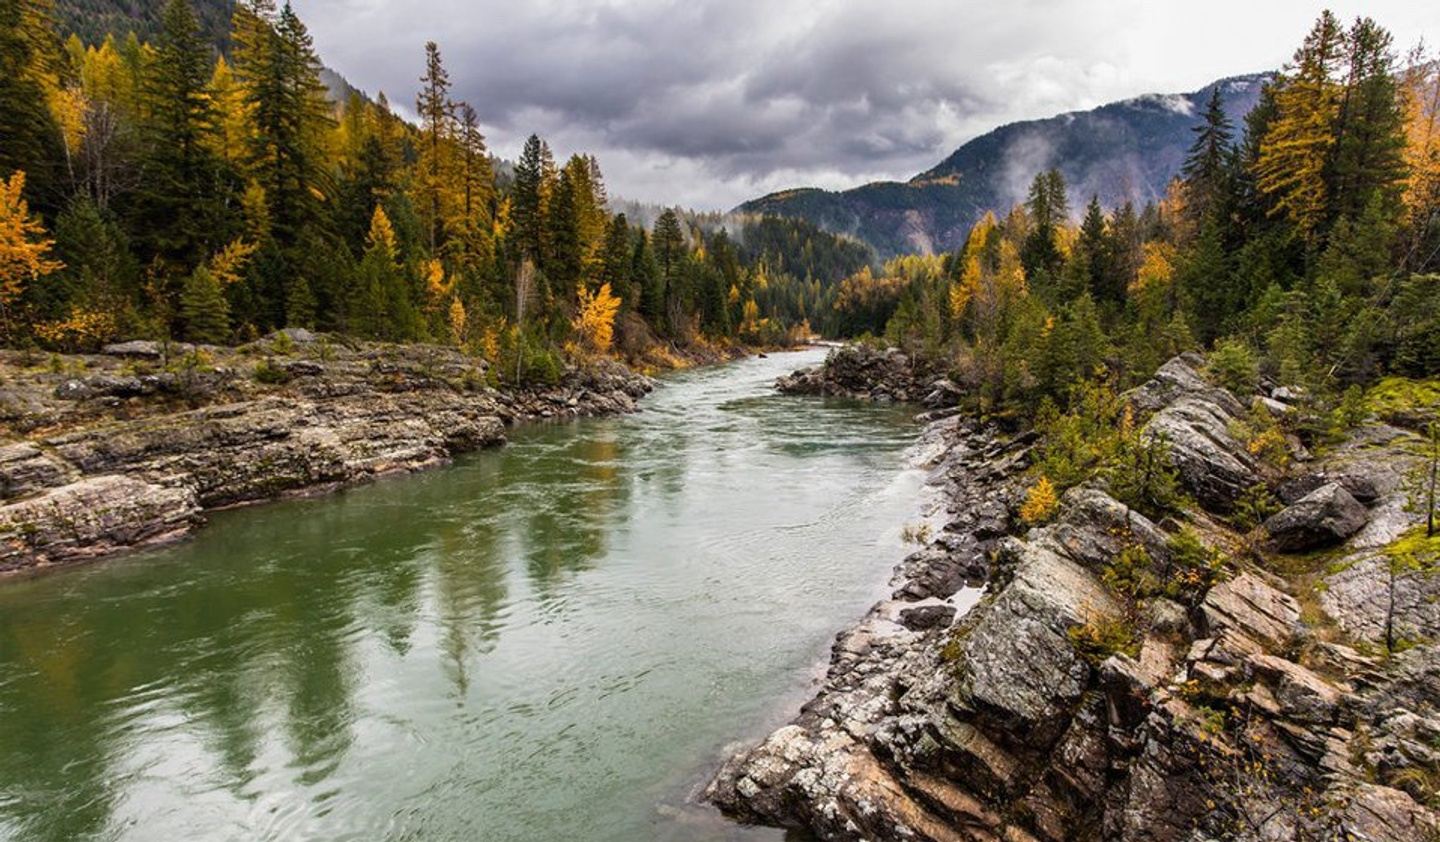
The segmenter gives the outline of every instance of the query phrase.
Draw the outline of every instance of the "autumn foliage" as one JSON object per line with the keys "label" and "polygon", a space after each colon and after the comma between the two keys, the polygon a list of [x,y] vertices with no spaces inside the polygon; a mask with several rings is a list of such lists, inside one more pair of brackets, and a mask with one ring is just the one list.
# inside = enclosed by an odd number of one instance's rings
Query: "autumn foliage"
{"label": "autumn foliage", "polygon": [[615,319],[620,307],[620,299],[615,296],[607,282],[593,292],[582,287],[577,291],[578,311],[573,322],[573,328],[582,348],[590,353],[600,355],[608,353],[612,345]]}
{"label": "autumn foliage", "polygon": [[47,237],[44,227],[31,213],[23,194],[26,177],[22,170],[0,182],[0,321],[0,328],[8,333],[11,329],[12,310],[29,284],[44,276],[64,268],[62,263],[49,256],[54,241]]}

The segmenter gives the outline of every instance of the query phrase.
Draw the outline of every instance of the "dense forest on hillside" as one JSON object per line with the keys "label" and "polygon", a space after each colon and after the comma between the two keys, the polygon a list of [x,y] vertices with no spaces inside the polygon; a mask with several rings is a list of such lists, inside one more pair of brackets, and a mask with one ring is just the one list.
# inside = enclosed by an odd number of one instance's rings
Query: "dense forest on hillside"
{"label": "dense forest on hillside", "polygon": [[1091,197],[1072,197],[1058,170],[1037,175],[1025,203],[985,215],[954,254],[891,259],[879,273],[866,268],[842,282],[836,302],[840,325],[851,334],[875,333],[920,353],[943,358],[987,408],[1032,414],[1037,407],[1064,406],[1079,384],[1100,376],[1118,387],[1138,382],[1176,352],[1214,346],[1214,363],[1238,389],[1264,375],[1337,403],[1348,388],[1393,372],[1417,377],[1440,373],[1440,258],[1440,66],[1418,53],[1400,61],[1388,33],[1369,18],[1345,26],[1328,12],[1317,21],[1285,71],[1269,82],[1242,126],[1233,125],[1216,93],[1200,121],[1182,171],[1164,200],[1140,209],[1125,205],[1108,213]]}
{"label": "dense forest on hillside", "polygon": [[[54,12],[59,32],[75,34],[83,43],[99,45],[108,34],[122,37],[133,33],[142,41],[153,41],[162,33],[164,4],[153,0],[56,0]],[[192,6],[201,36],[206,42],[228,51],[230,25],[234,4],[232,0],[193,0]]]}
{"label": "dense forest on hillside", "polygon": [[559,162],[542,138],[531,137],[513,166],[498,179],[474,107],[456,100],[438,46],[426,44],[413,125],[394,114],[383,94],[372,101],[353,93],[339,105],[329,100],[309,33],[292,8],[261,0],[235,6],[228,52],[221,54],[187,0],[166,3],[155,37],[62,38],[46,0],[0,0],[0,82],[7,107],[0,115],[0,175],[6,186],[0,204],[0,335],[5,343],[76,351],[134,335],[225,344],[285,326],[312,327],[373,339],[454,342],[492,359],[516,359],[516,377],[552,377],[564,361],[619,349],[636,360],[653,348],[738,339],[770,343],[804,332],[837,281],[871,260],[868,250],[800,222],[731,217],[708,224],[669,209],[641,227],[610,211],[599,161],[581,153]]}

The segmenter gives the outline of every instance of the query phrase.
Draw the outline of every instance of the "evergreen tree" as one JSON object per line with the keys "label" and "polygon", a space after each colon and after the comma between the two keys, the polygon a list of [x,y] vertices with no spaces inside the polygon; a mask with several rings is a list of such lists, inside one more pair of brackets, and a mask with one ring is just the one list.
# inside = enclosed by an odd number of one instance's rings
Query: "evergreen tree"
{"label": "evergreen tree", "polygon": [[638,298],[637,291],[631,283],[634,278],[632,262],[631,235],[626,215],[622,213],[616,215],[609,223],[601,255],[598,282],[602,284],[609,284],[622,301],[625,308],[633,308],[637,303]]}
{"label": "evergreen tree", "polygon": [[560,172],[559,181],[547,217],[548,239],[551,245],[552,256],[546,272],[554,288],[567,296],[573,295],[583,276],[585,252],[581,237],[578,189],[569,167]]}
{"label": "evergreen tree", "polygon": [[1082,261],[1087,269],[1085,286],[1096,300],[1102,302],[1121,302],[1125,299],[1126,288],[1123,280],[1115,270],[1107,223],[1097,196],[1093,196],[1082,222],[1073,260]]}
{"label": "evergreen tree", "polygon": [[322,134],[332,124],[325,87],[318,76],[321,66],[308,31],[287,2],[276,14],[271,0],[255,0],[235,6],[235,74],[242,87],[252,121],[248,162],[252,175],[265,192],[272,230],[284,248],[295,244],[306,229],[323,223],[319,197],[328,193],[322,158]]}
{"label": "evergreen tree", "polygon": [[1185,304],[1185,310],[1193,316],[1198,336],[1202,341],[1208,343],[1220,335],[1229,318],[1238,310],[1242,303],[1235,294],[1234,283],[1218,220],[1212,214],[1203,220],[1201,229],[1178,271],[1177,284]]}
{"label": "evergreen tree", "polygon": [[1220,84],[1216,85],[1209,98],[1201,125],[1194,128],[1196,137],[1187,154],[1181,170],[1185,187],[1186,213],[1192,223],[1197,224],[1216,209],[1230,192],[1229,180],[1234,152],[1232,148],[1233,127],[1224,110]]}
{"label": "evergreen tree", "polygon": [[418,332],[418,317],[398,260],[396,235],[389,216],[382,207],[377,205],[373,213],[367,240],[367,247],[359,266],[357,282],[352,291],[350,307],[351,329],[363,336],[395,340],[413,338]]}
{"label": "evergreen tree", "polygon": [[514,236],[520,257],[529,259],[538,265],[542,262],[544,249],[545,201],[545,148],[542,140],[536,135],[531,135],[526,142],[520,157],[516,164],[512,194],[511,220],[515,232]]}
{"label": "evergreen tree", "polygon": [[217,344],[227,341],[230,331],[228,305],[218,281],[206,266],[200,265],[185,280],[180,301],[180,308],[185,338],[195,342]]}
{"label": "evergreen tree", "polygon": [[54,37],[48,0],[0,0],[0,181],[19,171],[25,172],[26,195],[42,207],[53,206],[55,182],[62,153],[59,129],[46,105],[45,81],[55,73]]}
{"label": "evergreen tree", "polygon": [[493,174],[490,167],[483,135],[480,131],[478,116],[474,108],[468,103],[458,103],[458,138],[461,158],[462,212],[466,221],[474,220],[487,209],[489,201],[492,197]]}
{"label": "evergreen tree", "polygon": [[1068,216],[1068,201],[1064,179],[1058,169],[1052,169],[1036,176],[1032,184],[1026,206],[1029,212],[1031,227],[1021,249],[1021,256],[1027,276],[1033,279],[1053,279],[1057,274],[1063,259],[1057,241],[1057,232]]}
{"label": "evergreen tree", "polygon": [[641,314],[653,326],[659,326],[663,317],[665,296],[665,280],[655,260],[653,252],[650,247],[648,234],[643,227],[639,230],[633,253],[631,264],[632,284],[639,289]]}
{"label": "evergreen tree", "polygon": [[667,286],[673,286],[680,267],[680,263],[685,251],[684,236],[678,216],[673,209],[667,208],[656,221],[653,237],[653,248],[661,274]]}
{"label": "evergreen tree", "polygon": [[416,108],[420,119],[424,150],[422,165],[425,215],[430,251],[436,254],[443,240],[442,221],[442,181],[445,169],[444,155],[454,122],[454,106],[449,97],[450,81],[442,62],[438,46],[433,40],[425,44],[426,58],[426,73],[421,79],[422,87],[417,99]]}
{"label": "evergreen tree", "polygon": [[1330,204],[1329,219],[1347,218],[1357,221],[1377,197],[1390,206],[1396,205],[1405,172],[1405,121],[1394,66],[1391,35],[1370,18],[1355,21],[1346,39],[1347,65],[1344,93],[1338,109],[1333,157],[1328,170]]}
{"label": "evergreen tree", "polygon": [[137,239],[146,245],[148,252],[191,267],[227,238],[228,226],[225,216],[231,187],[213,150],[218,143],[217,116],[210,98],[211,55],[188,0],[168,0],[162,17],[163,25],[154,62],[148,65],[145,80],[145,144],[144,177],[131,223]]}

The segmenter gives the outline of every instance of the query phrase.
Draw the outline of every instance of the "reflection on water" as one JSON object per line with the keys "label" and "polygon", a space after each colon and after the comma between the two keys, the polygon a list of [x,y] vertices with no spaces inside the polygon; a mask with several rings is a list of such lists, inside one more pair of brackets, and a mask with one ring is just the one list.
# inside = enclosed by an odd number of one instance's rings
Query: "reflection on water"
{"label": "reflection on water", "polygon": [[0,838],[21,840],[285,839],[598,840],[776,838],[675,808],[729,738],[755,732],[777,714],[774,700],[796,691],[836,630],[865,609],[900,553],[898,527],[914,513],[919,478],[902,463],[915,429],[901,409],[785,398],[769,393],[771,379],[819,355],[808,351],[685,373],[670,379],[634,417],[521,428],[508,448],[471,456],[453,468],[374,484],[334,496],[222,513],[192,542],[140,556],[0,586]]}

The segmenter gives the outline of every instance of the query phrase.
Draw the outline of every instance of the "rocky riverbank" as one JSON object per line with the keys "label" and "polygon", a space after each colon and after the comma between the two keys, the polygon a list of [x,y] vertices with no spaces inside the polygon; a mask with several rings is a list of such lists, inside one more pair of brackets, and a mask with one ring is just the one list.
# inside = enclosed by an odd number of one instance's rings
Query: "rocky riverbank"
{"label": "rocky riverbank", "polygon": [[615,362],[564,372],[556,384],[515,390],[492,389],[485,361],[439,346],[347,343],[293,330],[236,349],[168,347],[148,342],[122,343],[96,355],[38,357],[0,350],[0,575],[73,562],[180,537],[202,523],[204,510],[324,491],[392,473],[414,471],[444,463],[459,453],[504,443],[506,426],[519,422],[631,412],[652,382]]}
{"label": "rocky riverbank", "polygon": [[[1414,432],[1373,417],[1315,458],[1291,442],[1295,464],[1284,471],[1262,461],[1236,433],[1251,413],[1247,402],[1205,381],[1197,356],[1174,359],[1128,399],[1150,435],[1165,434],[1179,479],[1195,503],[1182,517],[1153,522],[1090,483],[1067,491],[1053,521],[1028,531],[1015,517],[1036,438],[1007,436],[954,413],[931,424],[926,434],[933,480],[944,487],[950,521],[933,542],[898,565],[889,597],[837,638],[823,687],[791,723],[730,757],[706,791],[706,798],[742,821],[805,829],[826,840],[1408,840],[1434,842],[1440,835],[1440,651],[1434,570],[1394,565],[1396,542],[1413,541],[1416,515],[1404,509],[1400,480],[1413,461]],[[1284,508],[1250,533],[1235,528],[1232,512],[1248,489],[1271,487]],[[1165,582],[1190,571],[1199,551],[1209,572],[1164,596],[1135,597],[1126,577]],[[1253,398],[1278,414],[1292,409],[1270,395]],[[1386,627],[1405,644],[1388,651]],[[1201,538],[1202,549],[1179,539],[1181,532]]]}
{"label": "rocky riverbank", "polygon": [[881,350],[865,345],[846,345],[832,350],[823,365],[800,370],[779,380],[775,386],[781,393],[802,395],[844,397],[866,400],[918,403],[934,409],[955,406],[961,395],[960,389],[943,376],[944,372],[930,362],[904,353],[898,349]]}

